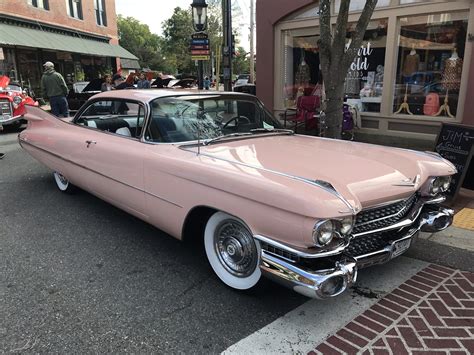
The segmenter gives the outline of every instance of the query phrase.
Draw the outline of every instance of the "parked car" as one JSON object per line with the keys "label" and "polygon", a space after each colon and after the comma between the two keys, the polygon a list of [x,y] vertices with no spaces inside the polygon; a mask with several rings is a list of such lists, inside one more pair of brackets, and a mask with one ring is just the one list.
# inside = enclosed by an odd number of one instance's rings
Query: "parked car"
{"label": "parked car", "polygon": [[236,86],[240,86],[248,84],[248,82],[250,79],[250,74],[239,74],[234,84]]}
{"label": "parked car", "polygon": [[51,169],[59,191],[68,192],[79,187],[180,239],[202,238],[208,260],[219,279],[234,289],[242,290],[254,287],[264,275],[310,297],[327,298],[340,294],[356,281],[357,269],[386,262],[402,254],[410,247],[420,230],[434,232],[449,227],[454,211],[440,206],[456,169],[451,163],[436,154],[299,135],[284,129],[255,96],[246,94],[163,89],[152,90],[111,91],[98,94],[89,100],[73,118],[57,118],[37,108],[28,108],[29,126],[19,136],[20,145],[34,157]]}
{"label": "parked car", "polygon": [[67,96],[67,99],[70,111],[74,112],[78,111],[85,102],[94,95],[101,92],[101,86],[105,79],[100,78],[96,78],[88,82],[83,82],[83,81],[75,83],[73,85]]}
{"label": "parked car", "polygon": [[25,113],[25,105],[31,105],[38,106],[38,102],[37,102],[27,94],[27,92],[23,90],[19,83],[13,82],[6,76],[0,76],[0,124],[5,125],[21,125],[23,117]]}

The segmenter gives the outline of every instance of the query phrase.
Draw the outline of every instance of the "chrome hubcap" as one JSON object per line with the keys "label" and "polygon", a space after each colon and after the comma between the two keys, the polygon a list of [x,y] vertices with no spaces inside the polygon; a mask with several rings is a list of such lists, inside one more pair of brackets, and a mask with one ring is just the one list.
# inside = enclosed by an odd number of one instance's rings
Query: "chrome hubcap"
{"label": "chrome hubcap", "polygon": [[60,173],[56,173],[58,177],[59,181],[60,179],[61,184],[66,185],[68,184],[68,180],[61,174]]}
{"label": "chrome hubcap", "polygon": [[236,276],[241,277],[248,277],[255,269],[258,261],[256,245],[250,232],[239,222],[232,220],[228,220],[222,222],[216,229],[214,236],[214,243],[216,252],[221,263],[227,271]]}

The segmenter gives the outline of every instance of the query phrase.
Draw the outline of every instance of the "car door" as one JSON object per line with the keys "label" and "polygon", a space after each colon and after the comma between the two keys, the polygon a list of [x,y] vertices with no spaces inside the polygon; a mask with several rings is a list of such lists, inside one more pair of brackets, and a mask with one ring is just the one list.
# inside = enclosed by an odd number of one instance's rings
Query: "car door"
{"label": "car door", "polygon": [[143,171],[143,158],[144,144],[140,142],[140,138],[145,116],[145,106],[140,103],[123,99],[102,99],[91,102],[76,118],[73,124],[79,126],[82,131],[80,135],[82,141],[79,148],[72,156],[77,165],[83,167],[84,172],[87,176],[87,189],[101,198],[141,218],[145,218]]}

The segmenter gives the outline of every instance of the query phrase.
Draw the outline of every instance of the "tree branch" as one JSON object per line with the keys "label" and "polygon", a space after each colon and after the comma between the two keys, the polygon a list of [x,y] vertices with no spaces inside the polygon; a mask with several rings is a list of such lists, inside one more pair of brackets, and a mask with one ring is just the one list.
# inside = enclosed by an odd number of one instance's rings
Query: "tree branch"
{"label": "tree branch", "polygon": [[335,31],[334,40],[332,47],[332,51],[333,55],[341,60],[344,58],[345,46],[348,19],[350,3],[350,0],[341,0],[339,11],[337,19]]}
{"label": "tree branch", "polygon": [[319,18],[320,24],[320,42],[319,40],[320,50],[321,68],[325,76],[329,71],[329,67],[331,60],[331,54],[332,40],[330,20],[331,16],[330,9],[331,0],[320,0],[320,14]]}

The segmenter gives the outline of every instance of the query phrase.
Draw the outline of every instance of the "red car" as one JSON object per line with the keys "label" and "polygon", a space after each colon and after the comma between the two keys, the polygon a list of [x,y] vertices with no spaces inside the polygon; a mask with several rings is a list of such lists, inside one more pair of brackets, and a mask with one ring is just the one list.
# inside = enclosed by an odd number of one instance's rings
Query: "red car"
{"label": "red car", "polygon": [[24,92],[19,84],[14,82],[10,82],[10,78],[6,76],[0,76],[0,124],[5,125],[14,124],[19,125],[25,113],[25,105],[29,105],[38,106],[38,102],[33,99]]}

